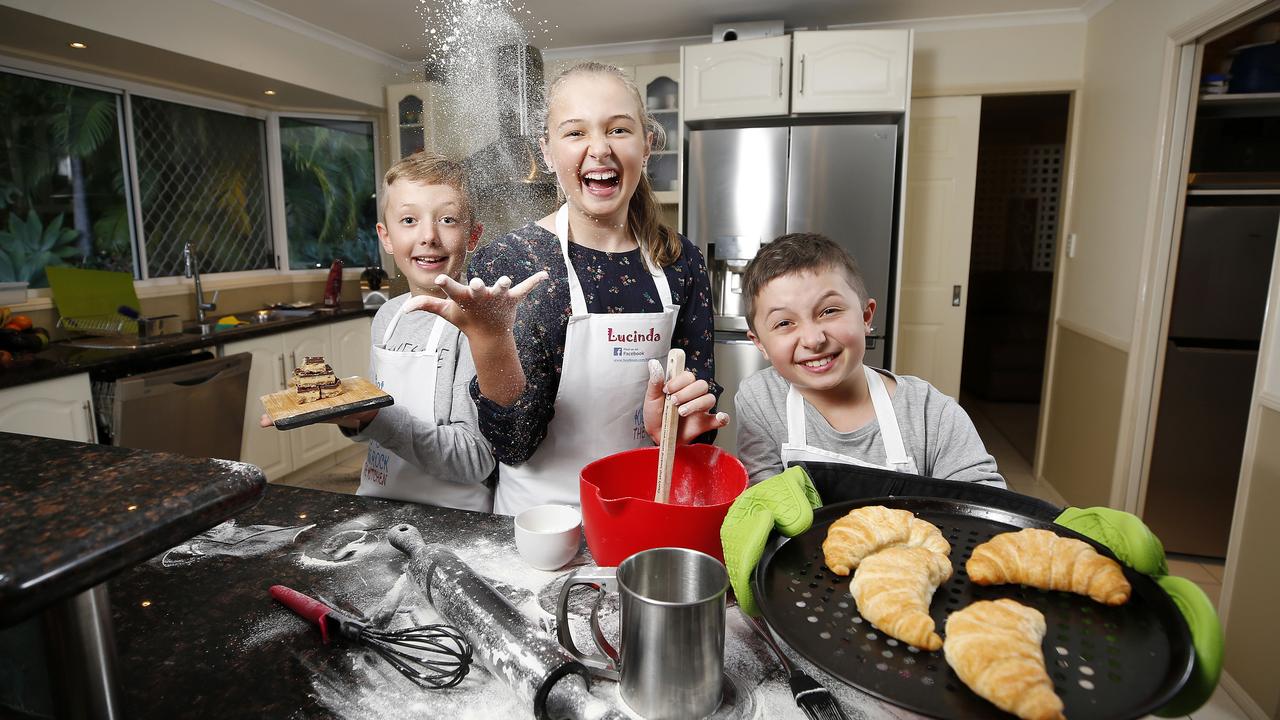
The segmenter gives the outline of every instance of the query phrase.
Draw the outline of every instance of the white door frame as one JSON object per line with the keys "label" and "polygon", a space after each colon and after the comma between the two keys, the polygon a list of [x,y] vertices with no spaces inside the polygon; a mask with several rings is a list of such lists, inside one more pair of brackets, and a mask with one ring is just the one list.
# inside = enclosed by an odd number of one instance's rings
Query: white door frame
{"label": "white door frame", "polygon": [[1078,131],[1082,118],[1082,106],[1079,89],[1064,90],[1069,95],[1068,124],[1064,150],[1063,174],[1060,180],[1061,193],[1048,324],[1048,331],[1045,349],[1045,367],[1041,388],[1035,450],[1032,466],[1033,479],[1042,481],[1047,442],[1045,440],[1050,430],[1052,392],[1060,318],[1062,313],[1064,279],[1069,271],[1068,254],[1068,221],[1073,211],[1075,195],[1075,180],[1078,158]]}

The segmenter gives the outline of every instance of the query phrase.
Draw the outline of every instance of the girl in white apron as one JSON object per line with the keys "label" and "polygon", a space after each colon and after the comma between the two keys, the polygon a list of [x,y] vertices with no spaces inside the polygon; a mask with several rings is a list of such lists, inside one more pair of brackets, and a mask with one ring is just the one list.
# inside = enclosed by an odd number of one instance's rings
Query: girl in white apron
{"label": "girl in white apron", "polygon": [[528,385],[525,394],[511,406],[495,404],[474,389],[482,431],[491,442],[500,465],[494,512],[513,514],[539,503],[579,504],[579,471],[589,462],[623,450],[652,445],[665,389],[661,374],[651,377],[649,360],[663,361],[673,342],[686,351],[688,371],[664,384],[686,414],[679,431],[683,442],[728,423],[727,416],[707,413],[715,405],[709,382],[713,376],[710,282],[698,248],[661,224],[661,212],[644,171],[656,129],[635,86],[611,65],[585,64],[570,69],[549,86],[547,134],[543,139],[543,155],[567,200],[556,213],[501,237],[475,253],[470,268],[471,276],[523,278],[541,269],[551,270],[552,282],[528,296],[520,307],[514,331]]}
{"label": "girl in white apron", "polygon": [[579,471],[587,463],[610,454],[652,444],[641,417],[636,417],[650,378],[647,359],[664,357],[669,349],[679,307],[673,303],[669,283],[664,272],[656,267],[651,273],[662,303],[661,312],[588,314],[581,284],[569,258],[568,206],[564,204],[556,214],[556,230],[567,271],[572,311],[566,332],[563,363],[554,414],[542,443],[531,458],[516,466],[501,464],[494,509],[497,513],[516,514],[522,509],[544,503],[579,505]]}

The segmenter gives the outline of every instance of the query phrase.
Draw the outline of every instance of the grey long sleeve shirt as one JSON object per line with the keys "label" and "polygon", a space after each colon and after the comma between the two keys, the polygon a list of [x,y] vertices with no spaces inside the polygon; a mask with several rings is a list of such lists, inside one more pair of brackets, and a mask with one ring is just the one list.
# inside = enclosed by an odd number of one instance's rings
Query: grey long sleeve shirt
{"label": "grey long sleeve shirt", "polygon": [[[888,374],[897,380],[892,402],[906,450],[912,456],[921,475],[935,478],[983,483],[1005,488],[1005,481],[998,473],[994,458],[987,452],[971,420],[957,402],[920,378]],[[787,438],[786,399],[790,384],[771,366],[754,374],[742,383],[734,401],[738,456],[744,464],[753,483],[769,478],[784,469],[780,448]],[[804,404],[807,444],[881,466],[887,459],[877,419],[852,432],[838,432],[807,400]]]}
{"label": "grey long sleeve shirt", "polygon": [[[402,406],[393,405],[380,409],[376,417],[357,433],[343,432],[357,441],[374,440],[427,475],[453,483],[475,486],[476,499],[488,509],[492,508],[492,483],[486,483],[496,466],[489,444],[479,432],[476,407],[471,397],[470,386],[475,370],[466,337],[457,331],[446,331],[439,341],[439,359],[434,388],[422,387],[420,391],[434,394],[435,421],[415,416]],[[401,319],[387,345],[388,349],[399,352],[411,352],[425,349],[431,329],[438,317],[428,312],[411,312]],[[374,346],[380,344],[391,320],[410,296],[405,294],[392,299],[381,307],[372,321],[371,335]]]}

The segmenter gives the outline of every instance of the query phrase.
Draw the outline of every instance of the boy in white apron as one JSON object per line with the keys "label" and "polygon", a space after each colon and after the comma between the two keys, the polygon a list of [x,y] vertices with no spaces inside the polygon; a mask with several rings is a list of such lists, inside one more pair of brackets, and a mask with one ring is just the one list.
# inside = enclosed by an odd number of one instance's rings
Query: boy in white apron
{"label": "boy in white apron", "polygon": [[876,304],[866,293],[865,283],[852,256],[830,239],[818,234],[790,234],[765,245],[747,267],[743,280],[749,336],[773,366],[746,378],[735,397],[738,453],[754,483],[771,477],[797,461],[816,461],[850,464],[950,480],[976,482],[1006,487],[966,412],[955,401],[921,379],[866,367],[862,362]]}
{"label": "boy in white apron", "polygon": [[380,223],[376,226],[383,250],[392,256],[410,291],[390,300],[379,309],[372,322],[371,374],[375,383],[396,399],[391,406],[338,419],[344,434],[369,446],[357,494],[487,512],[492,510],[493,491],[489,479],[496,465],[488,443],[478,431],[476,409],[468,390],[476,371],[467,338],[449,321],[430,313],[416,312],[424,298],[444,296],[437,284],[442,275],[454,280],[463,277],[468,253],[475,249],[483,228],[473,221],[462,165],[442,157],[420,152],[398,161],[385,173]]}

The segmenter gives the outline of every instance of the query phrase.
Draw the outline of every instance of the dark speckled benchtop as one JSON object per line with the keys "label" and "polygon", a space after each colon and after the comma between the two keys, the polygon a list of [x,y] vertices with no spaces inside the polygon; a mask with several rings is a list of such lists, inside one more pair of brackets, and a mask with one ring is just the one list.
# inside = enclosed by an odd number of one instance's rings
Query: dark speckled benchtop
{"label": "dark speckled benchtop", "polygon": [[0,433],[0,519],[0,627],[15,623],[48,606],[94,586],[176,544],[256,504],[267,484],[261,469],[248,464],[4,433]]}

